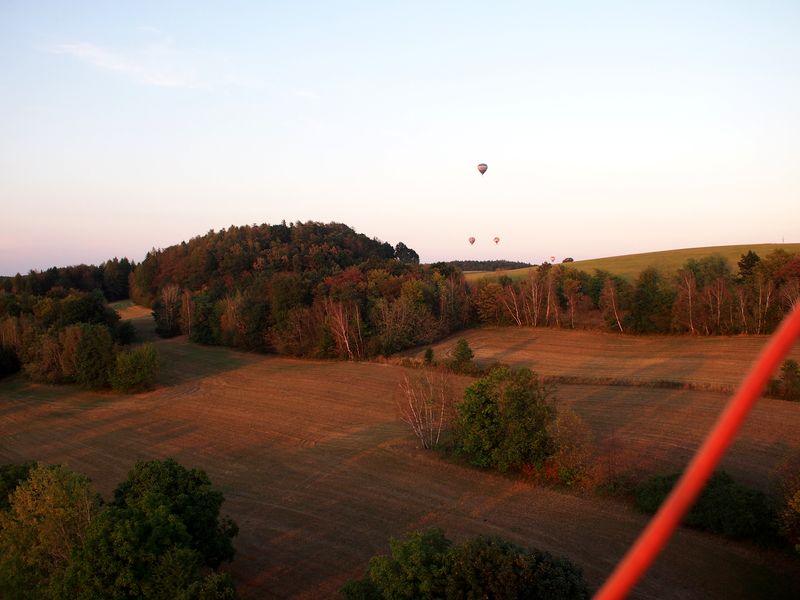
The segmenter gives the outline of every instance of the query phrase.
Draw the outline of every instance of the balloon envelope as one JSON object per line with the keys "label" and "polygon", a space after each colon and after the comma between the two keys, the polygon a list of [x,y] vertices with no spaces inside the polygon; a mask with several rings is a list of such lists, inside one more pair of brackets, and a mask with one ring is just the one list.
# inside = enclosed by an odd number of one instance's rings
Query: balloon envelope
{"label": "balloon envelope", "polygon": [[551,263],[555,261],[555,256],[550,256],[550,261]]}
{"label": "balloon envelope", "polygon": [[500,239],[499,237],[494,237],[494,243],[497,244],[499,243]]}
{"label": "balloon envelope", "polygon": [[478,164],[477,168],[482,175],[487,171],[488,167],[486,164],[482,163]]}
{"label": "balloon envelope", "polygon": [[475,238],[473,237],[469,237],[468,240],[471,245],[474,244],[475,240]]}

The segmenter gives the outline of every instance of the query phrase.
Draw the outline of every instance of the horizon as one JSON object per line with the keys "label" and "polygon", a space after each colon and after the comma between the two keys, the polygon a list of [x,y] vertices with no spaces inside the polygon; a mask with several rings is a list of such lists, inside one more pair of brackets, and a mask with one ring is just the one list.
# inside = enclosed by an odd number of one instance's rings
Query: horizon
{"label": "horizon", "polygon": [[[800,243],[778,242],[768,242],[764,243],[742,243],[713,246],[701,246],[685,248],[675,248],[643,251],[625,254],[602,256],[594,256],[578,258],[570,256],[576,264],[585,261],[592,261],[632,257],[640,255],[707,250],[717,250],[734,247],[754,247],[774,245],[778,247],[800,245]],[[129,256],[112,256],[96,262],[90,262],[63,264],[55,264],[37,269],[30,269],[24,273],[20,271],[12,274],[0,273],[1,278],[12,278],[18,275],[28,275],[31,271],[42,272],[52,268],[65,268],[86,265],[98,266],[108,260],[121,259],[126,258],[137,265],[141,263],[149,252],[154,250],[159,251],[190,240],[186,239],[160,248],[150,248],[140,260]],[[478,262],[525,262],[534,267],[544,262],[548,262],[550,257],[544,257],[538,262],[519,259],[510,259],[502,257],[488,258],[449,258],[433,261],[424,261],[420,258],[420,264],[428,265],[440,262],[444,263],[473,261]],[[553,264],[560,264],[567,255],[560,257],[556,256]],[[202,237],[210,232],[192,237]],[[222,230],[214,230],[216,234]],[[378,240],[384,243],[388,240]],[[360,234],[365,232],[355,231]]]}
{"label": "horizon", "polygon": [[[190,11],[153,2],[127,6],[84,1],[75,5],[11,3],[0,6],[0,112],[0,186],[5,226],[0,241],[0,273],[7,276],[58,266],[96,264],[123,255],[139,263],[151,248],[162,248],[235,224],[310,221],[345,223],[367,236],[415,248],[424,264],[444,260],[515,260],[537,263],[552,255],[583,260],[686,248],[800,242],[800,37],[800,5],[787,1],[756,7],[681,2],[667,6],[574,2],[567,6],[465,3],[382,6],[356,2],[257,5],[224,10],[200,2]],[[485,176],[477,172],[478,163],[489,164]]]}

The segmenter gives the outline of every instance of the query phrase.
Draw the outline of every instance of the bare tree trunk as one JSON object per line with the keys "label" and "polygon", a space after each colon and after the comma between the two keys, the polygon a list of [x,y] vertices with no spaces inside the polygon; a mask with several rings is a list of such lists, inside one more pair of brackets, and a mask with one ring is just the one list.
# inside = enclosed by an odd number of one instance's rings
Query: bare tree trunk
{"label": "bare tree trunk", "polygon": [[164,312],[166,324],[171,331],[178,323],[180,309],[179,305],[180,289],[177,284],[168,284],[161,289],[161,297],[164,307]]}
{"label": "bare tree trunk", "polygon": [[744,333],[747,334],[749,333],[748,326],[745,309],[746,301],[746,294],[745,289],[741,286],[739,286],[736,291],[737,299],[739,304],[741,320]]}
{"label": "bare tree trunk", "polygon": [[512,286],[506,286],[499,296],[501,302],[508,313],[518,326],[522,326],[522,319],[516,293]]}
{"label": "bare tree trunk", "polygon": [[625,333],[621,321],[618,303],[618,296],[615,284],[611,278],[609,277],[605,282],[601,296],[601,300],[604,305],[604,312],[609,312],[613,317],[620,332]]}
{"label": "bare tree trunk", "polygon": [[437,446],[441,439],[442,433],[451,425],[455,415],[453,395],[448,375],[443,372],[433,372],[429,370],[424,370],[422,376],[413,382],[406,373],[400,385],[400,397],[397,401],[401,419],[409,425],[423,448],[429,449]]}

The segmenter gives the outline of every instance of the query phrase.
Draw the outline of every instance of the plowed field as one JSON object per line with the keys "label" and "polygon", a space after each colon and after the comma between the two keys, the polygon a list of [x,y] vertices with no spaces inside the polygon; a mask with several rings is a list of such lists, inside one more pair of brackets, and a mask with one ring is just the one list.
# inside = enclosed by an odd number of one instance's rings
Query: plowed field
{"label": "plowed field", "polygon": [[[487,363],[498,361],[517,366],[527,366],[542,375],[579,380],[595,380],[618,379],[633,383],[662,382],[686,383],[697,388],[718,389],[734,389],[768,340],[767,336],[696,337],[682,336],[634,336],[594,331],[577,331],[544,328],[486,327],[464,331],[433,345],[435,358],[448,358],[458,338],[465,338],[474,352],[476,361]],[[800,362],[800,344],[796,344],[790,356]],[[422,358],[424,348],[402,354]]]}
{"label": "plowed field", "polygon": [[[193,345],[180,338],[157,342],[164,364],[159,389],[142,395],[89,393],[70,387],[32,385],[19,378],[0,383],[0,463],[32,459],[63,463],[89,476],[106,498],[137,459],[173,456],[186,466],[203,468],[227,497],[223,510],[238,522],[241,532],[236,541],[237,557],[230,566],[243,598],[331,598],[346,579],[361,575],[371,555],[388,551],[387,539],[414,528],[441,526],[454,541],[478,534],[494,534],[569,557],[581,566],[591,586],[598,586],[647,520],[617,501],[569,494],[458,465],[416,448],[412,437],[397,417],[393,399],[404,368],[381,364],[305,361],[261,356]],[[586,419],[601,442],[618,449],[620,461],[640,469],[678,467],[688,456],[726,398],[720,393],[610,386],[560,385],[558,397]],[[637,598],[800,598],[800,561],[785,555],[682,529],[636,590]],[[726,462],[733,472],[765,486],[782,458],[800,449],[800,404],[764,400]],[[491,351],[474,344],[477,353],[500,352],[498,336]],[[510,356],[521,351],[513,335],[508,341]],[[729,372],[732,381],[735,367],[725,367],[714,378]],[[583,337],[586,352],[593,355],[589,337]]]}

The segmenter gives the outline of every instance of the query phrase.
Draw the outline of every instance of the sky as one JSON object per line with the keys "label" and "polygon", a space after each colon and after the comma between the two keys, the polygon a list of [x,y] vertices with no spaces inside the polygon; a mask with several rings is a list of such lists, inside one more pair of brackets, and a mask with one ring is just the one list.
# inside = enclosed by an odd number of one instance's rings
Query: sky
{"label": "sky", "polygon": [[[575,260],[688,247],[800,240],[800,2],[749,2],[523,2],[194,2],[53,2],[0,0],[0,276],[80,263],[98,264],[116,256],[141,261],[148,251],[233,225],[303,221],[342,222],[369,236],[415,248],[423,262],[454,259]],[[482,177],[475,167],[483,161],[490,168]]]}

